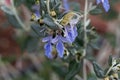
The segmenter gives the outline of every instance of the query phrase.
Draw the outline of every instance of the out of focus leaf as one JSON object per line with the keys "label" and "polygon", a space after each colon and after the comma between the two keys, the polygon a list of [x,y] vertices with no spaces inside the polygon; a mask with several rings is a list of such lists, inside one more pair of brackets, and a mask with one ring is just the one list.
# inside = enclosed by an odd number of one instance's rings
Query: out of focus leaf
{"label": "out of focus leaf", "polygon": [[95,74],[94,73],[90,73],[89,75],[88,73],[88,79],[86,80],[97,80],[97,78]]}
{"label": "out of focus leaf", "polygon": [[114,47],[116,46],[116,36],[114,34],[110,33],[107,33],[104,35],[110,44]]}
{"label": "out of focus leaf", "polygon": [[109,10],[110,11],[106,14],[103,14],[102,17],[103,19],[108,20],[112,20],[117,19],[119,14],[113,9]]}
{"label": "out of focus leaf", "polygon": [[90,20],[89,18],[86,22],[85,26],[88,26],[90,24]]}
{"label": "out of focus leaf", "polygon": [[93,60],[93,64],[94,72],[95,72],[97,77],[100,78],[104,78],[105,76],[105,74],[103,70],[99,65],[100,64],[98,64],[94,61]]}
{"label": "out of focus leaf", "polygon": [[0,10],[1,9],[6,13],[10,15],[13,15],[14,14],[11,9],[3,5],[4,6],[0,6]]}
{"label": "out of focus leaf", "polygon": [[53,63],[51,64],[53,65],[51,65],[53,69],[59,76],[64,78],[66,76],[67,68],[63,66],[62,65],[62,64],[55,62]]}
{"label": "out of focus leaf", "polygon": [[97,8],[95,9],[90,11],[90,14],[93,15],[97,15],[103,13],[103,11],[101,9]]}
{"label": "out of focus leaf", "polygon": [[80,8],[80,4],[77,2],[71,2],[69,3],[72,10],[74,11],[78,11],[79,13]]}
{"label": "out of focus leaf", "polygon": [[29,38],[26,45],[27,45],[25,49],[30,53],[38,50],[35,50],[39,47],[38,46],[39,39],[35,38],[31,38],[33,37]]}
{"label": "out of focus leaf", "polygon": [[110,54],[108,62],[109,66],[112,66],[112,60],[113,62],[112,57]]}
{"label": "out of focus leaf", "polygon": [[14,3],[16,7],[20,6],[21,4],[25,4],[30,10],[32,6],[33,5],[35,4],[35,0],[15,0]]}
{"label": "out of focus leaf", "polygon": [[72,60],[74,61],[70,61],[69,66],[69,70],[65,78],[65,80],[72,80],[75,75],[79,72],[82,67],[82,61],[79,63],[76,62],[76,60]]}
{"label": "out of focus leaf", "polygon": [[13,27],[17,28],[21,28],[21,26],[18,22],[14,15],[12,15],[6,14],[7,17],[9,22],[13,25]]}
{"label": "out of focus leaf", "polygon": [[12,56],[6,57],[2,57],[2,61],[5,62],[10,62],[10,63],[15,61],[16,59],[16,58],[13,54]]}

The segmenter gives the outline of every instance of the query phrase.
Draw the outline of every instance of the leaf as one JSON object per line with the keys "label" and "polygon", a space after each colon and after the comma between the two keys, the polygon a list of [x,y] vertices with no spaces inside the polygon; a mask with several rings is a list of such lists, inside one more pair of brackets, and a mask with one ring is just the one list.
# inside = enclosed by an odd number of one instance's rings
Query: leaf
{"label": "leaf", "polygon": [[54,8],[52,9],[57,11],[58,10],[60,5],[61,5],[60,1],[59,3],[55,3],[57,4],[53,7]]}
{"label": "leaf", "polygon": [[85,26],[88,26],[90,23],[90,19],[89,19],[85,22]]}
{"label": "leaf", "polygon": [[51,17],[47,15],[43,20],[44,24],[45,24],[50,28],[56,30],[60,28],[54,23],[54,22]]}
{"label": "leaf", "polygon": [[10,15],[14,15],[13,11],[8,7],[7,7],[3,5],[3,6],[0,7],[0,9],[4,11],[6,13]]}
{"label": "leaf", "polygon": [[88,75],[88,79],[86,80],[97,80],[97,78],[95,74],[93,73],[89,73]]}
{"label": "leaf", "polygon": [[112,65],[113,60],[111,55],[110,54],[108,62],[109,66],[113,66]]}
{"label": "leaf", "polygon": [[43,15],[42,12],[43,9],[46,14],[47,12],[47,7],[44,1],[45,0],[40,0],[40,11],[41,15]]}
{"label": "leaf", "polygon": [[39,39],[31,37],[28,37],[27,42],[26,40],[26,44],[25,47],[26,45],[25,49],[30,53],[36,51],[37,51],[38,47],[38,45]]}
{"label": "leaf", "polygon": [[112,46],[112,47],[116,47],[117,43],[116,45],[116,36],[114,34],[110,33],[106,33],[104,36],[107,40]]}
{"label": "leaf", "polygon": [[18,28],[22,28],[20,24],[18,22],[14,15],[12,15],[6,14],[7,17],[9,22],[10,23],[14,26],[12,27]]}
{"label": "leaf", "polygon": [[80,70],[82,67],[82,61],[79,63],[76,62],[76,60],[72,60],[71,62],[70,60],[69,66],[69,70],[65,78],[65,80],[71,80],[76,74],[80,72]]}
{"label": "leaf", "polygon": [[74,1],[75,2],[70,2],[69,4],[71,9],[74,11],[78,11],[79,13],[80,8],[80,4],[79,3]]}
{"label": "leaf", "polygon": [[36,24],[31,25],[32,28],[36,33],[39,37],[43,37],[47,34],[45,32],[46,28],[44,26],[40,26]]}
{"label": "leaf", "polygon": [[51,62],[52,69],[61,77],[65,77],[67,70],[67,68],[62,66],[63,65],[59,62],[55,62],[55,60],[52,64]]}
{"label": "leaf", "polygon": [[103,13],[103,11],[101,9],[97,8],[95,9],[90,11],[90,14],[93,15],[97,15]]}
{"label": "leaf", "polygon": [[92,62],[93,64],[94,72],[95,72],[97,77],[100,78],[104,78],[105,76],[105,74],[102,68],[94,61]]}

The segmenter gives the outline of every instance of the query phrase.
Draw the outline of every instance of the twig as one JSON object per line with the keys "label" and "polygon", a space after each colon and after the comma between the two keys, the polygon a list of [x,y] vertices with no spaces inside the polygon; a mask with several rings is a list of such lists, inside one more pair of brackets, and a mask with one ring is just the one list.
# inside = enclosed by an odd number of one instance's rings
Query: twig
{"label": "twig", "polygon": [[[89,1],[85,0],[85,4],[84,13],[84,49],[83,53],[84,57],[86,54],[87,42],[87,35],[86,31],[87,27],[86,25],[87,17],[88,11],[87,13],[88,2]],[[87,80],[87,76],[86,67],[86,62],[84,58],[83,63],[83,79],[86,80]]]}
{"label": "twig", "polygon": [[50,8],[49,4],[50,0],[47,0],[47,9],[49,15],[50,13]]}
{"label": "twig", "polygon": [[87,76],[86,65],[86,60],[84,58],[83,63],[83,80],[87,80]]}
{"label": "twig", "polygon": [[14,15],[18,22],[25,31],[29,31],[30,28],[27,28],[24,24],[19,17],[16,9],[14,4],[14,0],[10,0],[12,5],[12,10],[14,14]]}

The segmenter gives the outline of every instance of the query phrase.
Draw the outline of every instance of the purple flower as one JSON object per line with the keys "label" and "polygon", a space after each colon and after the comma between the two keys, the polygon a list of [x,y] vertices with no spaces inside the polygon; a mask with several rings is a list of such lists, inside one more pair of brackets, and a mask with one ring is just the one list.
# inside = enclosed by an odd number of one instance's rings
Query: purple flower
{"label": "purple flower", "polygon": [[77,35],[77,33],[76,29],[77,31],[76,27],[66,26],[65,29],[66,38],[68,39],[71,44],[75,39]]}
{"label": "purple flower", "polygon": [[69,0],[63,0],[63,5],[66,11],[67,9],[67,11],[70,10],[69,8],[68,1]]}
{"label": "purple flower", "polygon": [[65,33],[66,37],[69,41],[71,43],[74,41],[78,34],[76,25],[79,20],[79,18],[75,19],[72,19],[70,22],[70,26],[67,25],[65,28]]}
{"label": "purple flower", "polygon": [[42,42],[47,42],[44,46],[45,51],[45,55],[49,58],[53,58],[52,53],[51,55],[52,49],[52,44],[51,46],[52,36],[49,36],[44,38],[43,37]]}
{"label": "purple flower", "polygon": [[40,17],[40,5],[36,4],[37,5],[32,6],[32,8],[34,11],[34,15],[36,16],[35,20],[38,20]]}
{"label": "purple flower", "polygon": [[109,1],[107,0],[97,0],[97,4],[99,4],[101,1],[106,12],[108,12],[108,11],[110,8]]}
{"label": "purple flower", "polygon": [[67,38],[60,36],[62,35],[57,35],[52,41],[52,43],[56,44],[56,49],[58,53],[58,55],[61,59],[63,57],[64,51],[64,44],[62,43],[67,43],[68,42]]}

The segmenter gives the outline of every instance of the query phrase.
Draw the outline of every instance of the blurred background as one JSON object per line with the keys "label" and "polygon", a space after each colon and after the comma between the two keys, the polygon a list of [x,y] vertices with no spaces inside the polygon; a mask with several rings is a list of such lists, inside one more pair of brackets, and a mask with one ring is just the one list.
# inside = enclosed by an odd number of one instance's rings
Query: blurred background
{"label": "blurred background", "polygon": [[[0,0],[0,80],[64,80],[64,79],[67,74],[68,67],[68,63],[63,61],[59,58],[51,60],[47,59],[44,55],[43,43],[41,42],[41,38],[31,29],[31,25],[34,23],[30,21],[32,12],[32,7],[36,1],[32,0]],[[107,63],[109,55],[114,55],[112,56],[120,58],[120,0],[108,0],[110,1],[110,5],[111,7],[108,13],[105,12],[101,5],[96,6],[102,9],[101,10],[91,11],[91,13],[87,16],[89,17],[91,21],[90,25],[95,27],[95,28],[97,32],[97,37],[96,42],[93,46],[93,48],[88,48],[87,53],[88,51],[88,56],[92,55],[96,60],[103,68],[107,66]],[[84,10],[84,0],[68,0],[68,4],[70,5],[72,10],[80,11]],[[91,64],[88,60],[86,65],[87,71],[88,80],[97,80],[97,77],[96,77]],[[73,80],[81,80],[79,71],[78,73]],[[89,0],[89,2],[92,2],[94,6],[96,4],[95,0]]]}

